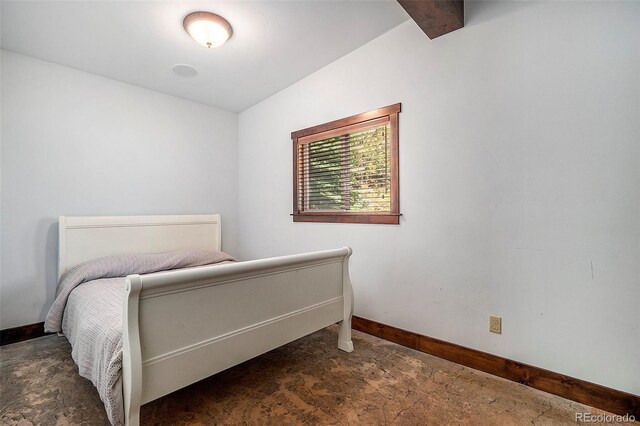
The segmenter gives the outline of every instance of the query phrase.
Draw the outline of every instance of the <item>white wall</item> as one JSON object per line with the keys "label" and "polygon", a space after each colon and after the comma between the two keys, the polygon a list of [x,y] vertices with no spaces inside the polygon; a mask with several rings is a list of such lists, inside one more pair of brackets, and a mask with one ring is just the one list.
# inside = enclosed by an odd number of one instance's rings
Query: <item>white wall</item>
{"label": "white wall", "polygon": [[221,212],[223,220],[223,249],[231,253],[237,252],[237,114],[228,112],[2,50],[2,142],[1,157],[2,207],[1,214],[2,248],[0,329],[42,321],[56,293],[57,215],[103,215],[176,214]]}
{"label": "white wall", "polygon": [[[246,259],[347,245],[353,246],[352,271],[357,315],[640,395],[640,185],[640,3],[605,2],[491,3],[467,2],[467,27],[431,41],[410,21],[239,115],[240,254]],[[293,223],[291,217],[291,131],[402,101],[400,120],[400,204],[403,215],[400,226]],[[503,315],[503,335],[490,334],[487,327],[489,314]]]}

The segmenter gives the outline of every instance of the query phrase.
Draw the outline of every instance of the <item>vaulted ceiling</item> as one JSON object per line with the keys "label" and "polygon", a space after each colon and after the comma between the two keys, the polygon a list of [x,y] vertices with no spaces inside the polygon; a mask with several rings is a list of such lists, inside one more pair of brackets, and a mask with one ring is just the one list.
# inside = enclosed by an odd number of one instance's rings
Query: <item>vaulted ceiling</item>
{"label": "vaulted ceiling", "polygon": [[[410,18],[395,0],[371,1],[145,1],[12,1],[2,0],[1,4],[2,48],[59,64],[232,111],[242,111],[341,57]],[[219,48],[209,50],[195,43],[182,29],[182,18],[196,9],[210,11],[224,16],[233,26],[233,36],[228,43]],[[179,77],[170,68],[177,63],[186,63],[196,68],[198,75],[192,78]]]}

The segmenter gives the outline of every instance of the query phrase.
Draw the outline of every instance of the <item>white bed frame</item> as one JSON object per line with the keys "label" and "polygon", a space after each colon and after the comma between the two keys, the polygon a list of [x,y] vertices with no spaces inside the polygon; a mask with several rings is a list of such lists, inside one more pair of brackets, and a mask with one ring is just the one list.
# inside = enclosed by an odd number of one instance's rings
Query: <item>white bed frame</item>
{"label": "white bed frame", "polygon": [[[338,348],[347,352],[353,351],[351,336],[351,320],[353,308],[353,296],[348,267],[351,248],[346,248],[272,258],[140,275],[127,276],[123,323],[123,391],[126,425],[138,425],[141,405],[332,324],[339,323]],[[59,276],[67,269],[87,260],[109,255],[131,253],[155,253],[190,248],[221,248],[220,215],[204,215],[104,217],[59,217]]]}

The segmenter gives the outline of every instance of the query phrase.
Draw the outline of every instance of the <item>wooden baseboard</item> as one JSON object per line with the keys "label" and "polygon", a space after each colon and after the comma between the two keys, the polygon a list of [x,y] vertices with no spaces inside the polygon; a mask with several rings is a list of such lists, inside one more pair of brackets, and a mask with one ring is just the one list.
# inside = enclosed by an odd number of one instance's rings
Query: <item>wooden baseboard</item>
{"label": "wooden baseboard", "polygon": [[616,414],[634,416],[636,420],[640,420],[640,396],[624,392],[554,372],[501,357],[405,330],[360,317],[354,316],[352,320],[352,329],[359,331],[429,354],[519,383],[584,404],[611,412]]}
{"label": "wooden baseboard", "polygon": [[44,332],[44,321],[39,323],[32,324],[6,329],[0,331],[0,346],[10,344],[43,336],[47,333]]}
{"label": "wooden baseboard", "polygon": [[[426,353],[519,383],[581,403],[621,415],[629,414],[634,416],[636,420],[640,419],[640,396],[589,382],[473,349],[415,333],[360,317],[354,316],[352,320],[352,329],[359,331]],[[0,330],[0,346],[44,336],[44,322]]]}

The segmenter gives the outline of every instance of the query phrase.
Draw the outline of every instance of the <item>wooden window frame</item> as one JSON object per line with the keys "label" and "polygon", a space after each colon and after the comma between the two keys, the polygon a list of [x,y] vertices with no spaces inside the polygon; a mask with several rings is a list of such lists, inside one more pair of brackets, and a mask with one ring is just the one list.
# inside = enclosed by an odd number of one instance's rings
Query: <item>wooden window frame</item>
{"label": "wooden window frame", "polygon": [[[353,223],[384,224],[399,224],[400,211],[399,206],[399,142],[398,117],[401,110],[401,102],[392,105],[300,130],[291,133],[293,148],[293,222]],[[298,188],[299,176],[299,162],[298,155],[300,142],[302,138],[308,139],[314,135],[331,132],[327,134],[340,134],[340,129],[381,119],[388,118],[390,127],[389,135],[390,157],[390,212],[311,212],[299,210]]]}

